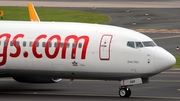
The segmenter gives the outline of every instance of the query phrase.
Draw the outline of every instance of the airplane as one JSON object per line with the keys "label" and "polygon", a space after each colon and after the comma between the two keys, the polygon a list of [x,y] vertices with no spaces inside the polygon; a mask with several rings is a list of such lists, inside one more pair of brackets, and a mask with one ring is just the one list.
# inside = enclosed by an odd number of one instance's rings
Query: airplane
{"label": "airplane", "polygon": [[[56,83],[64,79],[70,79],[72,80],[77,79],[100,80],[109,80],[120,81],[119,96],[123,98],[130,97],[131,93],[129,86],[140,84],[148,83],[150,77],[160,73],[172,67],[176,62],[176,60],[173,55],[161,47],[156,44],[151,38],[145,35],[130,29],[114,26],[109,25],[91,24],[84,23],[64,22],[44,22],[39,20],[38,17],[34,17],[33,21],[0,21],[0,77],[11,77],[15,80],[19,82],[26,83]],[[33,12],[38,16],[33,6],[32,5]]]}

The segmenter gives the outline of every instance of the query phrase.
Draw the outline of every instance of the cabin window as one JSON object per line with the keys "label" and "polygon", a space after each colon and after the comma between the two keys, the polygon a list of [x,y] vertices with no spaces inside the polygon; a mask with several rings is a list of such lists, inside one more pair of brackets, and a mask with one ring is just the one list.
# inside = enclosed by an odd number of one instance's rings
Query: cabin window
{"label": "cabin window", "polygon": [[7,46],[8,42],[6,41],[4,41],[4,46]]}
{"label": "cabin window", "polygon": [[54,45],[55,49],[57,46],[57,42],[55,42]]}
{"label": "cabin window", "polygon": [[48,47],[51,47],[52,46],[52,42],[48,42]]}
{"label": "cabin window", "polygon": [[43,42],[42,45],[42,47],[45,47],[46,42]]}
{"label": "cabin window", "polygon": [[10,40],[10,46],[13,46],[14,45],[12,40],[11,42]]}
{"label": "cabin window", "polygon": [[[10,41],[10,46],[13,46],[14,44],[14,42],[12,41]],[[18,41],[16,41],[16,46],[19,46],[20,42]]]}
{"label": "cabin window", "polygon": [[64,45],[64,43],[60,43],[60,47],[63,47]]}
{"label": "cabin window", "polygon": [[136,48],[142,48],[143,46],[141,42],[136,42]]}
{"label": "cabin window", "polygon": [[82,48],[82,43],[79,43],[78,46],[78,48]]}
{"label": "cabin window", "polygon": [[20,44],[20,42],[18,41],[16,41],[16,46],[19,46]]}
{"label": "cabin window", "polygon": [[76,43],[72,43],[72,48],[75,48],[76,47]]}
{"label": "cabin window", "polygon": [[26,47],[26,41],[23,41],[23,47]]}
{"label": "cabin window", "polygon": [[32,47],[33,42],[31,40],[29,43],[29,47]]}
{"label": "cabin window", "polygon": [[66,48],[69,48],[70,44],[71,43],[66,43]]}
{"label": "cabin window", "polygon": [[36,42],[36,47],[39,47],[39,42]]}
{"label": "cabin window", "polygon": [[135,48],[135,46],[134,42],[130,41],[128,41],[127,44],[127,46],[134,48]]}

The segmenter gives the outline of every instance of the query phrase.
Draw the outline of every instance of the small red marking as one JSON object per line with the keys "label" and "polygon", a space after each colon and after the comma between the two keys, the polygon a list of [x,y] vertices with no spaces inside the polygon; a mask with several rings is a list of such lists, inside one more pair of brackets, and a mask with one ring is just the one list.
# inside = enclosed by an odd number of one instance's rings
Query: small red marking
{"label": "small red marking", "polygon": [[28,52],[26,50],[23,55],[26,59],[28,56]]}

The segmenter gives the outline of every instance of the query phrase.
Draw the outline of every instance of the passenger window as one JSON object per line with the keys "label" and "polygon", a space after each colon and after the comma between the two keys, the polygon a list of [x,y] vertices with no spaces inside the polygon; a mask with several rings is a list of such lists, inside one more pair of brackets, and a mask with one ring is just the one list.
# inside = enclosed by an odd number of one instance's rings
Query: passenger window
{"label": "passenger window", "polygon": [[52,46],[52,42],[48,42],[48,46],[51,47]]}
{"label": "passenger window", "polygon": [[23,47],[26,47],[26,41],[23,41]]}
{"label": "passenger window", "polygon": [[4,41],[4,46],[7,46],[8,42],[6,41]]}
{"label": "passenger window", "polygon": [[36,42],[36,47],[39,47],[39,42]]}
{"label": "passenger window", "polygon": [[42,45],[42,47],[45,47],[45,44],[47,43],[43,42]]}
{"label": "passenger window", "polygon": [[64,45],[64,43],[60,43],[60,47],[63,47]]}
{"label": "passenger window", "polygon": [[29,43],[29,47],[32,47],[32,43],[34,42],[30,41]]}
{"label": "passenger window", "polygon": [[20,44],[20,42],[18,41],[16,41],[16,46],[19,46]]}
{"label": "passenger window", "polygon": [[11,41],[10,44],[10,46],[13,46],[13,41]]}
{"label": "passenger window", "polygon": [[[10,46],[13,46],[14,44],[14,42],[12,41],[10,41]],[[16,41],[16,46],[19,46],[20,42],[18,41]]]}
{"label": "passenger window", "polygon": [[72,46],[72,48],[75,48],[76,47],[76,43],[73,43]]}
{"label": "passenger window", "polygon": [[78,48],[82,48],[82,43],[79,43],[78,46]]}
{"label": "passenger window", "polygon": [[54,47],[57,47],[57,42],[55,42],[54,45]]}
{"label": "passenger window", "polygon": [[143,46],[141,42],[136,42],[136,48],[142,48]]}
{"label": "passenger window", "polygon": [[128,43],[127,41],[127,46],[134,48],[135,48],[134,42],[130,41]]}
{"label": "passenger window", "polygon": [[66,45],[66,48],[69,48],[70,44],[68,42]]}

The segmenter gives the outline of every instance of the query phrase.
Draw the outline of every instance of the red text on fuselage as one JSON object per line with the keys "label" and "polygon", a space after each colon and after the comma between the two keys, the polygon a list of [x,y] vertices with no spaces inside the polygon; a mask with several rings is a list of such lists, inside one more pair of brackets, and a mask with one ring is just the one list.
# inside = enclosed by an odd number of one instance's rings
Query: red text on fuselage
{"label": "red text on fuselage", "polygon": [[[37,48],[36,44],[42,39],[47,40],[45,45],[44,50],[46,57],[50,59],[53,59],[57,57],[59,52],[60,52],[60,47],[62,40],[61,41],[61,36],[57,34],[55,35],[53,35],[47,39],[47,34],[42,34],[34,38],[36,39],[31,41],[33,41],[32,48],[32,53],[35,58],[44,58],[42,54],[37,52]],[[19,57],[20,53],[22,53],[22,51],[21,46],[16,44],[18,39],[20,38],[22,39],[26,36],[23,34],[18,34],[14,36],[12,40],[10,40],[12,34],[6,33],[0,35],[0,39],[2,42],[2,38],[5,38],[4,42],[4,46],[3,44],[1,45],[2,51],[2,53],[0,53],[0,59],[1,57],[0,66],[1,66],[6,64],[7,58],[8,43],[11,41],[13,42],[13,46],[14,46],[16,51],[13,53],[10,52],[9,56],[13,58],[15,58]],[[71,59],[75,59],[76,49],[77,51],[77,45],[79,41],[80,40],[84,40],[83,47],[82,45],[81,59],[85,59],[86,57],[86,53],[89,41],[89,37],[84,35],[79,37],[75,35],[70,35],[66,37],[63,43],[64,43],[63,47],[62,48],[61,59],[66,59],[66,55],[67,43],[70,41],[68,40],[73,40],[75,44],[75,47],[72,47],[71,55]],[[50,42],[51,44],[52,40],[56,40],[57,45],[53,53],[50,53],[49,48],[50,50],[49,44]],[[25,53],[27,54],[27,52]],[[27,57],[27,55],[25,56]]]}

